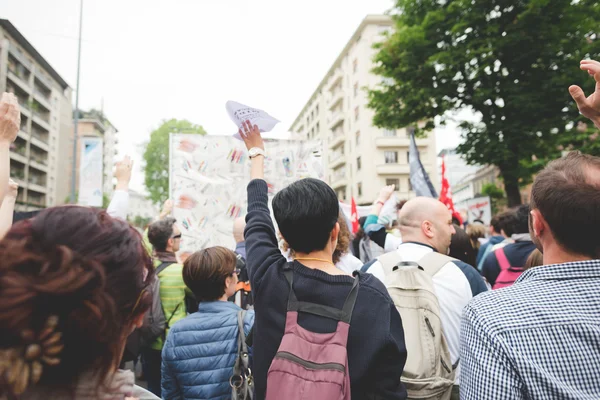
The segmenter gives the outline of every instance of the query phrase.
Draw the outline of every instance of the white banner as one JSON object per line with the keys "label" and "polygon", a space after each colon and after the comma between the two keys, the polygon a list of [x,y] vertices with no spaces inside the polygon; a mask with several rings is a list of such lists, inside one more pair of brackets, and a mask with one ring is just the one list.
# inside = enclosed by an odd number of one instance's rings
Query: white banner
{"label": "white banner", "polygon": [[[170,134],[170,197],[174,202],[174,215],[183,234],[182,251],[191,252],[218,245],[233,249],[235,245],[232,234],[233,222],[236,218],[245,215],[247,208],[247,188],[250,172],[250,163],[244,143],[229,136],[206,136],[191,134]],[[282,140],[280,141],[266,141],[265,177],[268,184],[270,197],[283,188],[297,180],[308,177],[323,179],[323,168],[321,158],[321,142],[292,141]]]}
{"label": "white banner", "polygon": [[467,222],[472,223],[476,220],[483,221],[484,224],[489,226],[492,216],[491,207],[491,203],[490,199],[487,195],[486,197],[480,197],[472,199],[466,201],[467,217]]}
{"label": "white banner", "polygon": [[79,179],[78,204],[83,206],[102,207],[103,199],[103,139],[94,137],[83,137],[81,140]]}

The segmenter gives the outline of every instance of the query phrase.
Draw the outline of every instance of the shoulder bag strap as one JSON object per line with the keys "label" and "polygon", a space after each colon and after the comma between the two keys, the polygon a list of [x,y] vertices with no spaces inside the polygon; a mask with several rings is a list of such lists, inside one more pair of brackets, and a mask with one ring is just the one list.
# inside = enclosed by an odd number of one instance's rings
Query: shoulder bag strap
{"label": "shoulder bag strap", "polygon": [[429,276],[432,277],[440,271],[442,267],[448,263],[456,260],[456,259],[439,253],[434,251],[432,251],[420,259],[418,263]]}
{"label": "shoulder bag strap", "polygon": [[230,384],[232,388],[232,400],[244,400],[253,398],[253,390],[252,386],[253,380],[251,371],[249,367],[249,356],[244,329],[244,319],[246,314],[246,310],[242,310],[237,313],[238,329],[238,336],[237,341],[238,347],[236,360],[234,364],[233,373],[232,377],[230,379]]}
{"label": "shoulder bag strap", "polygon": [[506,271],[510,269],[511,265],[504,251],[504,248],[500,248],[495,251],[496,258],[500,267],[501,271]]}

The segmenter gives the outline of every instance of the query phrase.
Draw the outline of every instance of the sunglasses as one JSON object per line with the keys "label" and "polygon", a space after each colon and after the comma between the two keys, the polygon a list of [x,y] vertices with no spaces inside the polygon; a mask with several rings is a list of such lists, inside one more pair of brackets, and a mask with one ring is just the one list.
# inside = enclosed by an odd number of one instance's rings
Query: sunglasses
{"label": "sunglasses", "polygon": [[182,234],[180,234],[175,236],[171,237],[174,239],[180,239],[182,238]]}

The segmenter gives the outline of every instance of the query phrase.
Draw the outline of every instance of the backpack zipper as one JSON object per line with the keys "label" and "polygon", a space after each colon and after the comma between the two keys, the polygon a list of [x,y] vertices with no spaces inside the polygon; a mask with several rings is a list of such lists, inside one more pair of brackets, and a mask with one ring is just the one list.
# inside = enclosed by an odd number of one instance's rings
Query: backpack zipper
{"label": "backpack zipper", "polygon": [[432,336],[435,337],[435,333],[431,324],[428,318],[425,316],[424,318],[427,326]]}
{"label": "backpack zipper", "polygon": [[345,373],[345,367],[338,363],[316,363],[304,360],[288,352],[282,351],[276,352],[275,358],[283,359],[300,365],[308,369],[317,370],[336,370]]}

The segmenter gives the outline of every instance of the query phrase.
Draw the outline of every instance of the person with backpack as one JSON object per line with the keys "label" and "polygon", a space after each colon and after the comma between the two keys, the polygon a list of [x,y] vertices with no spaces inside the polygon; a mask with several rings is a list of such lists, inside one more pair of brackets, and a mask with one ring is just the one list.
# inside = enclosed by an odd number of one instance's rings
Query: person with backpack
{"label": "person with backpack", "polygon": [[382,256],[371,265],[365,265],[364,269],[383,280],[402,317],[407,346],[409,353],[402,379],[407,388],[409,398],[432,399],[458,399],[460,379],[459,336],[462,311],[472,298],[487,290],[485,283],[477,271],[470,265],[447,256],[452,236],[455,232],[450,212],[444,204],[434,198],[418,197],[408,201],[400,212],[399,221],[403,242],[397,250]]}
{"label": "person with backpack", "polygon": [[521,205],[515,211],[513,222],[513,233],[511,238],[514,242],[491,252],[484,261],[481,273],[491,285],[494,290],[512,285],[521,274],[529,256],[535,249],[535,245],[532,241],[529,232],[529,205]]}
{"label": "person with backpack", "polygon": [[253,331],[254,379],[257,399],[315,400],[328,399],[406,399],[406,392],[400,380],[406,357],[402,320],[383,284],[370,275],[358,273],[353,277],[335,267],[332,258],[337,243],[338,231],[339,203],[335,192],[324,182],[314,179],[302,179],[279,191],[272,201],[273,212],[281,234],[294,252],[295,260],[289,263],[280,251],[268,204],[268,188],[264,178],[264,143],[258,128],[246,121],[239,133],[248,148],[251,161],[251,181],[248,186],[248,212],[245,233],[247,252],[247,266],[254,294],[256,318]]}
{"label": "person with backpack", "polygon": [[251,287],[246,266],[246,246],[244,238],[244,229],[246,225],[244,216],[235,219],[233,225],[233,236],[236,243],[235,253],[237,261],[236,263],[236,267],[239,271],[238,278],[238,282],[235,293],[230,300],[234,302],[243,309],[250,309],[254,305],[251,291]]}
{"label": "person with backpack", "polygon": [[148,389],[157,396],[161,396],[161,364],[162,360],[161,353],[166,335],[170,326],[187,315],[185,302],[186,294],[186,286],[183,280],[182,272],[183,266],[177,263],[176,254],[180,247],[181,239],[181,232],[177,226],[175,218],[165,218],[151,224],[148,229],[148,238],[155,251],[155,259],[154,263],[159,281],[158,293],[163,311],[165,324],[164,329],[150,344],[141,349],[143,373],[148,385]]}
{"label": "person with backpack", "polygon": [[[249,399],[254,388],[252,383],[250,354],[245,342],[254,320],[254,311],[242,309],[228,300],[235,292],[238,280],[237,258],[235,253],[223,247],[212,247],[194,253],[185,261],[183,269],[183,280],[199,301],[198,311],[173,325],[162,352],[162,397],[169,400],[186,399],[227,399],[232,398]],[[234,395],[230,382],[236,387]]]}

